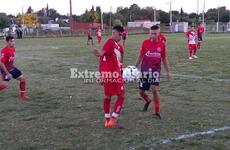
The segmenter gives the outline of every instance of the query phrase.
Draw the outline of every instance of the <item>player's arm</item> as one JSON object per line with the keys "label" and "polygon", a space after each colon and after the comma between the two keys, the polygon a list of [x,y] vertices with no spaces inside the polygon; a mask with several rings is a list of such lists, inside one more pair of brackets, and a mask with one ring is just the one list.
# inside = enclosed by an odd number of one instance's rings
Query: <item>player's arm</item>
{"label": "player's arm", "polygon": [[106,41],[106,42],[102,48],[94,48],[93,50],[93,54],[98,57],[103,56],[105,53],[109,55],[113,53],[114,47],[115,44],[113,40],[110,40]]}
{"label": "player's arm", "polygon": [[98,57],[99,57],[105,54],[106,51],[102,49],[98,49],[94,48],[93,50],[93,54]]}
{"label": "player's arm", "polygon": [[168,77],[168,79],[170,82],[173,78],[172,74],[170,70],[170,66],[169,68],[166,52],[166,49],[163,49],[162,54],[162,59],[163,65]]}
{"label": "player's arm", "polygon": [[163,57],[165,58],[162,58],[164,68],[166,71],[168,78],[168,79],[170,82],[173,78],[172,74],[169,67],[167,57]]}
{"label": "player's arm", "polygon": [[0,62],[0,67],[5,73],[6,75],[7,73],[8,79],[11,79],[11,75],[6,68],[5,64],[1,61]]}
{"label": "player's arm", "polygon": [[135,65],[135,67],[137,67],[138,68],[141,63],[143,59],[145,49],[145,45],[143,41],[138,55]]}
{"label": "player's arm", "polygon": [[141,63],[143,59],[143,56],[139,55],[136,61],[135,66],[138,68]]}

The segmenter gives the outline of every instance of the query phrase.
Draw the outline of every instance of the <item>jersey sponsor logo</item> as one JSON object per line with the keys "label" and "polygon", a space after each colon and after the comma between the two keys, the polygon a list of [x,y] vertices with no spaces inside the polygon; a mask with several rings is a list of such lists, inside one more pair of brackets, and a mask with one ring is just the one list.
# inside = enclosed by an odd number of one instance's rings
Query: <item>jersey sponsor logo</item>
{"label": "jersey sponsor logo", "polygon": [[145,55],[148,57],[160,58],[161,56],[162,55],[158,52],[153,52],[147,51]]}

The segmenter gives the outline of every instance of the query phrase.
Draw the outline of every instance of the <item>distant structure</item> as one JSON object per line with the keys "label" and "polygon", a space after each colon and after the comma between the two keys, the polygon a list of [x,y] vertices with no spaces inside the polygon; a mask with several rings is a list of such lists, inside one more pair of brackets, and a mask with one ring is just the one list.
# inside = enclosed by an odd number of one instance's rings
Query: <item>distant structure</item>
{"label": "distant structure", "polygon": [[139,28],[140,27],[145,28],[149,28],[154,25],[160,24],[160,22],[159,21],[153,22],[149,20],[136,20],[133,22],[128,22],[127,26],[130,28]]}

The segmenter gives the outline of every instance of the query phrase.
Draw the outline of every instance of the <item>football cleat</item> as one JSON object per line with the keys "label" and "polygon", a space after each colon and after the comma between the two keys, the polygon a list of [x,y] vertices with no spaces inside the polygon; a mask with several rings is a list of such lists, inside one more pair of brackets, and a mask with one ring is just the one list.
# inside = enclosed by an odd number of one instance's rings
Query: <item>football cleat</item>
{"label": "football cleat", "polygon": [[150,102],[147,103],[146,102],[142,111],[145,112],[147,111],[149,106]]}
{"label": "football cleat", "polygon": [[157,119],[161,120],[161,116],[159,112],[158,112],[154,114],[156,118]]}

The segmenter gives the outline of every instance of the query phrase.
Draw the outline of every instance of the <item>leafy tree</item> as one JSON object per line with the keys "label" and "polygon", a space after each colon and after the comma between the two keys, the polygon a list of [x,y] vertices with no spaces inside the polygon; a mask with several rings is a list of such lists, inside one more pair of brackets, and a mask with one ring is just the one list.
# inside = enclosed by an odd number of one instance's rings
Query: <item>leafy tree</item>
{"label": "leafy tree", "polygon": [[10,23],[10,18],[4,13],[0,13],[0,28],[4,28],[9,27]]}

